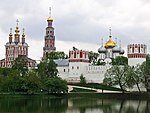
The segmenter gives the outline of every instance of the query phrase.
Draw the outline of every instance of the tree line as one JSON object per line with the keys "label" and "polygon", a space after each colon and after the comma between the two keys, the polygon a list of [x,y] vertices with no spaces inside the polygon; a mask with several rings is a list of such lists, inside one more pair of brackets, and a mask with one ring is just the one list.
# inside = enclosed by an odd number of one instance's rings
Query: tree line
{"label": "tree line", "polygon": [[27,64],[27,57],[23,56],[20,56],[14,60],[12,67],[13,68],[0,68],[0,92],[13,93],[24,93],[28,94],[41,93],[64,93],[68,91],[67,82],[57,76],[58,71],[56,67],[57,66],[54,61],[54,59],[58,59],[59,58],[63,59],[67,57],[66,56],[64,53],[60,52],[53,52],[49,54],[46,59],[42,60],[37,66],[37,69],[30,69],[29,71]]}
{"label": "tree line", "polygon": [[141,86],[145,88],[148,93],[150,90],[150,85],[149,87],[150,83],[150,56],[147,56],[146,59],[147,60],[140,65],[139,64],[135,66],[129,66],[126,61],[125,58],[118,57],[113,61],[114,63],[110,69],[109,68],[105,74],[105,77],[103,81],[104,84],[111,86],[119,86],[124,94],[124,92],[125,92],[127,88],[129,89],[133,89],[131,88],[136,87],[140,93],[141,91]]}

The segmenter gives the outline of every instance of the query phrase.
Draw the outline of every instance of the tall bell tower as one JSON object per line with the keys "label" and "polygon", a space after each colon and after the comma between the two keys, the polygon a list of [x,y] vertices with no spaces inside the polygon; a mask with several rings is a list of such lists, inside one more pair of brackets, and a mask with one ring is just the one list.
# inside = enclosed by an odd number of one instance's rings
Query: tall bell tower
{"label": "tall bell tower", "polygon": [[46,34],[44,38],[45,40],[44,41],[43,54],[43,58],[45,58],[48,54],[48,53],[56,51],[55,43],[54,28],[52,24],[53,22],[53,18],[51,18],[51,7],[49,10],[49,17],[47,19],[48,26],[46,28]]}

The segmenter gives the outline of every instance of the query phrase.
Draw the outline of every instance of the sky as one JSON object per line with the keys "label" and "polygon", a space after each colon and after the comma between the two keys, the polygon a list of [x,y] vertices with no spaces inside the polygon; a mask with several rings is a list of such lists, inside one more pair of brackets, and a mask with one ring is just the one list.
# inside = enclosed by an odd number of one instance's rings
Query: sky
{"label": "sky", "polygon": [[11,27],[14,35],[17,19],[19,20],[19,24],[20,34],[22,33],[22,29],[25,28],[26,41],[29,46],[29,57],[33,59],[40,60],[43,54],[44,39],[45,33],[45,29],[47,26],[47,18],[49,15],[49,7],[51,7],[51,16],[54,20],[53,22],[53,26],[55,29],[55,43],[57,51],[64,51],[67,55],[69,51],[74,46],[79,49],[97,52],[98,48],[101,47],[102,43],[101,39],[103,38],[103,44],[109,39],[109,29],[111,26],[112,32],[112,36],[113,40],[118,42],[118,46],[120,39],[122,48],[126,51],[128,44],[137,43],[143,43],[150,47],[150,1],[148,0],[12,0],[1,0],[0,5],[0,57],[1,59],[5,57],[5,45],[8,40],[10,29]]}

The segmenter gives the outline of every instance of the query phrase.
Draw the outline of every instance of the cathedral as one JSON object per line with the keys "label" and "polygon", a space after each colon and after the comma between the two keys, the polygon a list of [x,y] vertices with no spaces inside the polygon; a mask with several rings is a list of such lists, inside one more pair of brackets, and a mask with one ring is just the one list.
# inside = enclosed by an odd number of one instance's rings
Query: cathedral
{"label": "cathedral", "polygon": [[28,58],[28,47],[29,47],[25,40],[25,36],[24,29],[23,29],[21,37],[21,41],[20,39],[20,35],[19,32],[20,32],[18,24],[18,20],[17,19],[17,23],[14,36],[14,41],[13,39],[12,28],[10,29],[9,40],[6,44],[5,47],[6,52],[5,53],[5,58],[1,60],[0,61],[0,67],[5,68],[3,67],[10,68],[12,67],[13,60],[14,61],[17,57],[22,56],[26,57],[28,62],[27,64],[28,68],[32,68],[36,67],[36,61],[30,58]]}
{"label": "cathedral", "polygon": [[[117,56],[121,56],[124,54],[124,50],[116,44],[118,43],[112,40],[111,32],[111,28],[110,30],[110,34],[109,39],[105,44],[104,46],[103,43],[99,49],[98,48],[99,56],[97,60],[100,60],[100,62],[105,62],[105,65],[94,65],[89,62],[89,51],[84,50],[72,49],[74,50],[69,50],[69,58],[67,59],[62,59],[54,60],[57,65],[58,72],[58,76],[64,79],[68,82],[74,83],[80,81],[80,76],[83,75],[86,79],[87,82],[92,83],[102,83],[103,81],[105,72],[111,67],[112,58],[116,58]],[[50,14],[49,17],[47,19],[48,26],[46,28],[46,34],[44,38],[43,57],[44,60],[48,54],[48,53],[57,51],[56,50],[55,44],[54,27],[52,26],[53,20],[53,19]]]}
{"label": "cathedral", "polygon": [[124,53],[124,51],[121,47],[121,43],[119,48],[118,44],[117,46],[117,42],[114,42],[112,39],[111,32],[111,28],[110,30],[110,34],[109,39],[103,46],[103,42],[102,40],[102,45],[101,46],[98,50],[99,54],[99,58],[97,58],[101,61],[99,62],[111,63],[112,61],[112,59],[114,59],[118,56],[122,56]]}
{"label": "cathedral", "polygon": [[61,59],[55,60],[55,62],[57,65],[58,72],[58,76],[59,76],[67,81],[67,82],[72,83],[76,83],[80,82],[80,76],[83,75],[88,83],[102,83],[104,78],[105,73],[111,66],[112,58],[114,58],[118,56],[122,56],[124,54],[124,50],[119,47],[118,47],[117,43],[113,41],[111,36],[110,36],[108,41],[105,44],[105,46],[101,45],[102,46],[98,49],[99,55],[98,60],[101,60],[99,61],[104,62],[104,65],[93,65],[93,64],[89,62],[89,51],[74,49],[69,51],[69,58],[67,59]]}

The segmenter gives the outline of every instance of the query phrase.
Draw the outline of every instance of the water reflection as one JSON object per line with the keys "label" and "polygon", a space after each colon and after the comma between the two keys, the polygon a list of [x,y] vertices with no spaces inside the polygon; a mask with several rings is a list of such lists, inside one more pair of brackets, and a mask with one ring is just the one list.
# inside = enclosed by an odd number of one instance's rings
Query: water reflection
{"label": "water reflection", "polygon": [[150,113],[150,100],[111,100],[95,98],[57,98],[50,96],[0,96],[0,113],[7,113],[5,112],[18,113],[18,112],[25,113],[29,112],[36,113]]}

